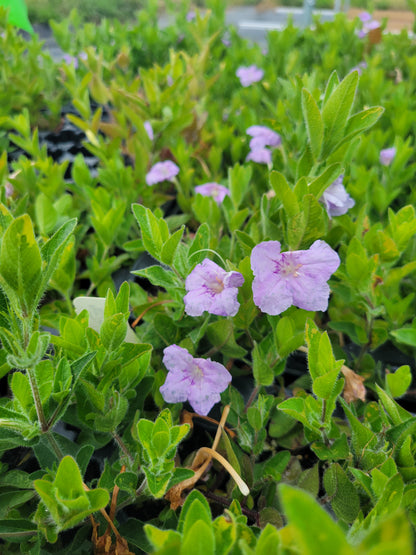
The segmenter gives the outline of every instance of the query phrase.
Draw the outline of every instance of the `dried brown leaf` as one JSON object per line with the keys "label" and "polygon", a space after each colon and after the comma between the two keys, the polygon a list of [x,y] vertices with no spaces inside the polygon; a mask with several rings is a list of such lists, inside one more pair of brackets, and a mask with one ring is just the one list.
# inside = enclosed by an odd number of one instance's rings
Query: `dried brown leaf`
{"label": "dried brown leaf", "polygon": [[345,366],[342,366],[341,371],[344,376],[345,380],[345,384],[343,394],[344,399],[348,404],[358,399],[365,401],[366,395],[366,389],[363,383],[365,378],[359,375],[349,368]]}

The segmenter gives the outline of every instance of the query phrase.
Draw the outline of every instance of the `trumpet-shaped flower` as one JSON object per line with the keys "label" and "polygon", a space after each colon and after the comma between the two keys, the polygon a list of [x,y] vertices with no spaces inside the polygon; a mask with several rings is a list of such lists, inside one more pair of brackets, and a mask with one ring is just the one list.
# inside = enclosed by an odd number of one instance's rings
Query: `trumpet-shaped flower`
{"label": "trumpet-shaped flower", "polygon": [[165,181],[165,180],[170,181],[179,173],[179,168],[173,161],[167,160],[168,161],[159,162],[154,165],[146,175],[146,181],[147,185],[151,186],[157,183]]}
{"label": "trumpet-shaped flower", "polygon": [[224,186],[214,182],[210,183],[206,183],[195,187],[195,192],[204,196],[209,196],[214,198],[219,206],[223,201],[226,196],[230,196],[230,192],[228,188]]}
{"label": "trumpet-shaped flower", "polygon": [[330,218],[344,214],[355,205],[355,201],[347,192],[343,184],[343,175],[341,175],[325,190],[320,200],[324,204]]}
{"label": "trumpet-shaped flower", "polygon": [[221,316],[234,316],[238,312],[240,304],[237,300],[238,288],[244,283],[244,279],[241,273],[235,271],[227,272],[215,263],[207,258],[201,263],[197,265],[188,276],[185,283],[187,293],[184,297],[185,309],[186,313],[191,316],[198,316],[202,315],[204,311]]}
{"label": "trumpet-shaped flower", "polygon": [[163,363],[169,371],[165,383],[160,387],[160,391],[165,401],[169,403],[174,403],[188,401],[196,412],[202,415],[207,415],[215,403],[220,402],[220,393],[226,389],[232,378],[227,369],[221,364],[209,359],[195,358],[185,349],[174,344],[169,346],[164,349]]}
{"label": "trumpet-shaped flower", "polygon": [[252,161],[258,163],[270,165],[272,162],[272,153],[268,148],[264,147],[262,148],[258,148],[250,151],[246,157],[246,161]]}
{"label": "trumpet-shaped flower", "polygon": [[253,125],[246,130],[246,133],[252,137],[250,144],[250,148],[254,150],[268,146],[275,147],[279,146],[281,143],[281,138],[279,134],[267,127],[258,125]]}
{"label": "trumpet-shaped flower", "polygon": [[243,87],[247,87],[256,82],[261,81],[264,75],[264,71],[256,66],[252,65],[247,67],[243,66],[239,67],[236,72],[236,76],[240,79],[240,82]]}
{"label": "trumpet-shaped flower", "polygon": [[277,241],[271,241],[263,242],[253,248],[251,256],[251,266],[255,277],[252,286],[254,303],[264,312],[271,315],[277,315],[284,311],[292,305],[311,311],[327,309],[330,291],[327,281],[331,275],[338,268],[340,261],[338,254],[325,242],[319,240],[314,242],[308,250],[280,252],[281,244]]}
{"label": "trumpet-shaped flower", "polygon": [[396,150],[395,146],[390,148],[384,149],[380,151],[380,163],[385,166],[386,166],[390,165],[394,158],[396,154]]}

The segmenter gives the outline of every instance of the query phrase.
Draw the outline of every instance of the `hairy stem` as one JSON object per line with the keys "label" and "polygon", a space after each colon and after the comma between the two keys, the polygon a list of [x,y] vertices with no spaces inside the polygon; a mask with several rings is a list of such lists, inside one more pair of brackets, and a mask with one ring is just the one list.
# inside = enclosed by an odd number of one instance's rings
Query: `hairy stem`
{"label": "hairy stem", "polygon": [[43,409],[36,379],[34,374],[34,370],[31,368],[27,368],[27,373],[34,401],[39,423],[42,431],[44,433],[48,431],[48,426]]}
{"label": "hairy stem", "polygon": [[134,459],[124,442],[117,432],[113,431],[112,435],[114,439],[117,443],[122,451],[129,459],[133,463]]}
{"label": "hairy stem", "polygon": [[59,461],[64,457],[64,455],[59,445],[50,430],[49,430],[45,432],[45,434],[53,450]]}

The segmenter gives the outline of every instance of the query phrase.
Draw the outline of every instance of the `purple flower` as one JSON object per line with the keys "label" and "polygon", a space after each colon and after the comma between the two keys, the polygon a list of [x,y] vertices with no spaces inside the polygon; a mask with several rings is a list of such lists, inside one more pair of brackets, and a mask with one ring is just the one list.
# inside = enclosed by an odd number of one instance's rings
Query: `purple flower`
{"label": "purple flower", "polygon": [[240,79],[240,82],[243,87],[246,87],[254,83],[259,81],[263,78],[264,74],[263,70],[254,65],[246,67],[242,66],[238,68],[236,72],[236,76]]}
{"label": "purple flower", "polygon": [[230,196],[230,192],[228,188],[224,186],[214,182],[210,183],[206,183],[195,187],[195,192],[204,196],[209,196],[214,198],[218,205],[222,203],[225,197],[226,196]]}
{"label": "purple flower", "polygon": [[246,161],[252,161],[258,163],[270,165],[272,162],[272,153],[269,149],[265,148],[256,148],[255,150],[251,150],[248,154],[246,158]]}
{"label": "purple flower", "polygon": [[347,211],[355,205],[355,201],[350,196],[347,192],[343,184],[343,175],[341,175],[325,190],[320,200],[325,206],[329,217],[339,216],[347,213]]}
{"label": "purple flower", "polygon": [[363,38],[371,31],[380,27],[380,22],[376,21],[378,20],[373,20],[371,15],[367,12],[361,12],[363,13],[359,14],[359,18],[363,24],[362,29],[357,31],[357,34],[359,38]]}
{"label": "purple flower", "polygon": [[185,285],[187,293],[184,297],[185,311],[189,316],[201,316],[205,310],[211,314],[222,316],[235,316],[239,309],[239,303],[237,300],[238,288],[244,283],[244,279],[241,273],[235,271],[227,272],[215,263],[207,258],[195,267],[186,279]]}
{"label": "purple flower", "polygon": [[386,166],[390,165],[394,158],[396,154],[396,150],[395,146],[390,148],[384,149],[380,151],[380,163],[385,166]]}
{"label": "purple flower", "polygon": [[231,380],[232,376],[224,366],[210,359],[195,358],[185,349],[173,344],[164,349],[163,363],[169,371],[165,383],[160,387],[160,391],[165,401],[169,403],[183,402],[188,400],[194,410],[201,415],[207,415],[214,404],[220,401],[220,393],[226,389]]}
{"label": "purple flower", "polygon": [[247,134],[253,137],[250,142],[250,148],[253,150],[259,149],[267,146],[278,147],[281,143],[281,136],[266,126],[254,125],[245,130]]}
{"label": "purple flower", "polygon": [[62,57],[63,61],[68,65],[72,65],[71,64],[75,67],[73,68],[76,69],[78,68],[78,58],[69,54],[65,53],[64,53]]}
{"label": "purple flower", "polygon": [[338,254],[325,242],[319,240],[314,242],[308,250],[280,252],[281,244],[277,241],[271,241],[263,242],[253,248],[251,256],[251,266],[255,277],[252,286],[254,303],[264,312],[271,315],[280,314],[292,305],[311,311],[327,309],[330,291],[327,281],[331,275],[338,268],[340,261]]}
{"label": "purple flower", "polygon": [[[367,68],[368,67],[366,62],[364,60],[357,65],[353,67],[350,71],[350,73],[354,71],[357,71],[359,75],[362,75],[363,70]],[[362,38],[361,36],[360,38]]]}
{"label": "purple flower", "polygon": [[372,16],[369,12],[363,11],[358,16],[360,20],[364,23],[368,22],[372,20]]}
{"label": "purple flower", "polygon": [[173,161],[167,160],[168,161],[159,162],[154,165],[146,175],[146,181],[147,185],[151,186],[157,183],[165,181],[165,180],[170,181],[179,173],[179,168]]}
{"label": "purple flower", "polygon": [[143,125],[144,125],[145,130],[150,140],[153,141],[154,137],[154,134],[153,129],[150,122],[149,121],[145,121]]}
{"label": "purple flower", "polygon": [[188,22],[192,22],[196,17],[196,12],[194,10],[190,10],[186,15],[186,19]]}
{"label": "purple flower", "polygon": [[365,24],[364,23],[363,30],[368,32],[369,31],[379,28],[381,26],[380,22],[376,20],[373,20],[369,22]]}

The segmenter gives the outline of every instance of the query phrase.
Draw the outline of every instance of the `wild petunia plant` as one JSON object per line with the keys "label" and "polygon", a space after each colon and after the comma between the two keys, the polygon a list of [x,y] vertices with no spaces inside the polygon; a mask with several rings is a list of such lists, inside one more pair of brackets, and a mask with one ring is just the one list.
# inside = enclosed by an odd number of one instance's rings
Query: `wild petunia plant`
{"label": "wild petunia plant", "polygon": [[[209,11],[187,18],[189,2],[170,7],[178,19],[162,30],[158,24],[157,1],[149,1],[127,28],[116,21],[82,26],[75,12],[68,21],[51,24],[59,42],[67,54],[80,57],[78,67],[40,55],[37,40],[24,41],[9,24],[5,27],[2,117],[0,121],[0,288],[0,553],[154,553],[203,551],[207,553],[354,553],[412,553],[415,506],[415,429],[413,382],[416,337],[414,317],[415,166],[412,133],[416,110],[411,77],[416,71],[411,38],[384,34],[371,51],[356,33],[359,23],[340,17],[311,29],[288,28],[268,34],[268,52],[246,42],[224,23],[224,2],[209,0]],[[242,83],[235,77],[239,68],[250,68]],[[385,158],[385,146],[394,145],[394,157]]]}

